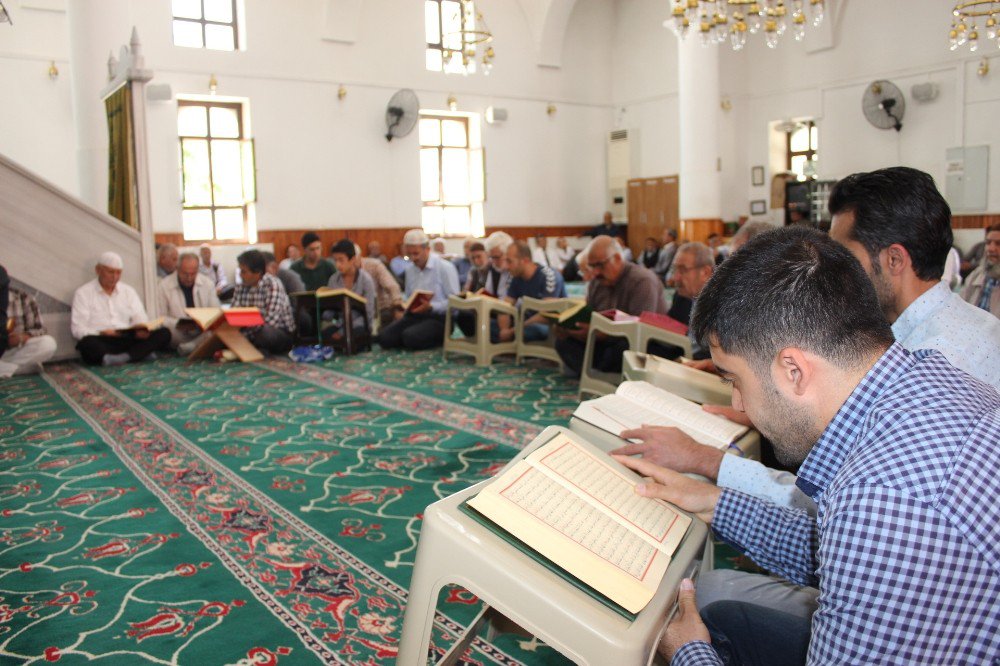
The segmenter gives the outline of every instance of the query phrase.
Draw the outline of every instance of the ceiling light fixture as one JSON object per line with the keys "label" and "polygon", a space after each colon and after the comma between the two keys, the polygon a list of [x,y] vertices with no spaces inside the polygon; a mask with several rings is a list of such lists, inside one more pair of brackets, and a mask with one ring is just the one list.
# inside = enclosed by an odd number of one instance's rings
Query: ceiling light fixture
{"label": "ceiling light fixture", "polygon": [[[754,35],[763,32],[767,47],[775,48],[783,35],[790,30],[795,41],[803,40],[806,33],[806,23],[810,22],[814,27],[821,25],[825,17],[824,0],[790,0],[790,13],[785,0],[674,0],[671,20],[665,21],[663,26],[672,28],[679,38],[684,39],[694,26],[699,34],[703,45],[708,46],[723,43],[728,39],[733,50],[738,51],[744,48],[749,35]],[[809,17],[807,21],[805,5],[809,4]]]}
{"label": "ceiling light fixture", "polygon": [[[953,17],[951,27],[949,31],[949,47],[953,51],[964,45],[968,45],[970,52],[976,52],[983,37],[990,42],[995,42],[1000,48],[1000,2],[989,0],[972,0],[956,3],[953,9]],[[980,33],[976,23],[983,18],[984,33]]]}

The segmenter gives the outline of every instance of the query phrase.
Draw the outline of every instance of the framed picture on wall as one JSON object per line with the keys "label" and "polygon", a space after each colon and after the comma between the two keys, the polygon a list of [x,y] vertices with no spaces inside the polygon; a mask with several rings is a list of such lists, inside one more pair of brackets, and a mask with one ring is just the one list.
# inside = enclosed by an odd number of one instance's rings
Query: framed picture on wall
{"label": "framed picture on wall", "polygon": [[753,186],[763,186],[765,182],[764,167],[762,166],[754,166],[751,170],[751,178]]}
{"label": "framed picture on wall", "polygon": [[750,215],[763,215],[767,213],[767,205],[766,200],[755,200],[750,202]]}

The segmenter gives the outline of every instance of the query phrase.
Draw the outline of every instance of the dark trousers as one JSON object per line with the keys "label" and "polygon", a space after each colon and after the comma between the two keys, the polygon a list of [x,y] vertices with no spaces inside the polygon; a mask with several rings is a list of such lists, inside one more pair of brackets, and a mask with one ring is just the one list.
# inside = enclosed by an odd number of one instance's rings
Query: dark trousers
{"label": "dark trousers", "polygon": [[710,604],[700,612],[710,634],[712,645],[726,666],[800,666],[806,662],[811,626],[809,619],[785,613],[762,606],[734,601],[721,601]]}
{"label": "dark trousers", "polygon": [[445,314],[426,314],[416,315],[408,313],[401,318],[381,330],[378,337],[378,342],[383,349],[388,349],[401,347],[413,350],[427,349],[443,345],[445,330]]}
{"label": "dark trousers", "polygon": [[120,336],[110,336],[96,335],[86,336],[77,343],[76,348],[87,365],[101,365],[103,358],[106,354],[128,353],[132,362],[141,361],[151,353],[168,349],[172,335],[167,328],[159,328],[151,332],[147,339],[139,339],[132,333],[127,333]]}
{"label": "dark trousers", "polygon": [[[629,347],[627,339],[619,337],[609,337],[601,341],[595,340],[593,367],[599,371],[613,373],[622,371],[622,356]],[[585,342],[571,338],[565,338],[560,340],[556,340],[555,347],[564,363],[575,375],[579,376],[581,372],[586,348]]]}
{"label": "dark trousers", "polygon": [[294,343],[294,338],[292,333],[280,328],[270,325],[256,327],[252,330],[251,334],[247,336],[257,349],[266,354],[285,354],[291,349]]}

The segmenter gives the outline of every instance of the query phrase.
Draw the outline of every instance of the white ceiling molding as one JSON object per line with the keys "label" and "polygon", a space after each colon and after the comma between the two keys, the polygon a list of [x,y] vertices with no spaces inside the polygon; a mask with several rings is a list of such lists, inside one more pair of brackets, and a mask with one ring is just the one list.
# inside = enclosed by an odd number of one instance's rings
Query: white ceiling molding
{"label": "white ceiling molding", "polygon": [[362,0],[326,0],[324,8],[325,17],[322,36],[322,40],[349,44],[353,44],[357,41],[359,28]]}
{"label": "white ceiling molding", "polygon": [[535,44],[537,64],[542,67],[560,68],[565,37],[570,17],[577,0],[517,0],[527,18],[532,37]]}

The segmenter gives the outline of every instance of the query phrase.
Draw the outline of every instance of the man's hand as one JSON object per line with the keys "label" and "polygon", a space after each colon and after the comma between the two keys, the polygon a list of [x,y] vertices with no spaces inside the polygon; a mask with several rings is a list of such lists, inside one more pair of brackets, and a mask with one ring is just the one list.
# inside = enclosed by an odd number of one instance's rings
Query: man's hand
{"label": "man's hand", "polygon": [[613,457],[623,465],[643,476],[648,477],[653,481],[637,485],[634,490],[638,495],[665,500],[696,516],[703,521],[710,524],[717,504],[723,490],[713,484],[693,479],[645,460],[616,455]]}
{"label": "man's hand", "polygon": [[121,333],[115,329],[107,329],[99,332],[100,335],[110,337],[120,337]]}
{"label": "man's hand", "polygon": [[719,374],[712,360],[710,359],[700,360],[687,361],[683,364],[690,368],[707,372],[714,374]]}
{"label": "man's hand", "polygon": [[135,338],[141,340],[145,340],[149,338],[151,334],[150,330],[143,328],[139,328],[134,331]]}
{"label": "man's hand", "polygon": [[684,579],[681,583],[678,595],[678,608],[677,613],[666,629],[658,647],[659,652],[669,661],[673,659],[676,652],[685,644],[699,640],[707,643],[711,642],[709,633],[701,618],[696,605],[695,588],[692,579]]}
{"label": "man's hand", "polygon": [[728,406],[706,405],[701,406],[703,410],[709,413],[721,416],[736,423],[753,428],[753,424],[746,414]]}
{"label": "man's hand", "polygon": [[575,328],[565,330],[567,335],[567,336],[581,341],[586,341],[590,326],[589,323],[579,322]]}
{"label": "man's hand", "polygon": [[655,464],[678,472],[699,474],[713,480],[717,479],[719,470],[724,454],[721,450],[701,444],[679,429],[672,427],[643,425],[641,428],[623,431],[619,436],[629,440],[638,439],[640,443],[631,443],[609,452],[613,455],[629,456],[636,455]]}
{"label": "man's hand", "polygon": [[11,348],[20,346],[24,342],[30,337],[26,334],[20,333],[15,331],[9,332],[8,344]]}
{"label": "man's hand", "polygon": [[413,314],[423,314],[431,311],[432,309],[431,301],[427,301],[413,308],[409,311]]}
{"label": "man's hand", "polygon": [[398,306],[393,309],[393,321],[397,321],[403,317],[405,312],[402,306]]}

